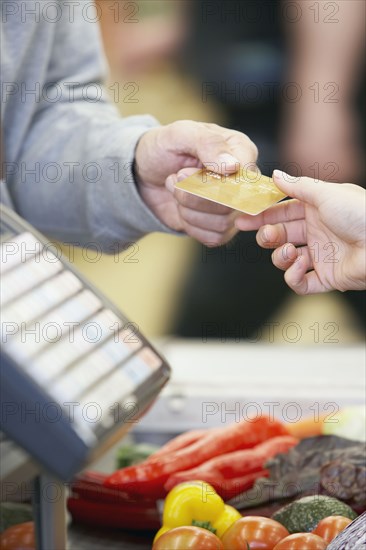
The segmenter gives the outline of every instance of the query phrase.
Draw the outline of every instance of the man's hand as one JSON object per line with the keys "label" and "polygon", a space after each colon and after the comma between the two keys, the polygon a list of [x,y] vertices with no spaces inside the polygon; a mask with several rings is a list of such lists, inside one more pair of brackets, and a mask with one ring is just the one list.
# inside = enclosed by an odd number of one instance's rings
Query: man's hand
{"label": "man's hand", "polygon": [[274,171],[274,180],[277,186],[288,195],[296,198],[278,204],[256,217],[241,216],[236,219],[236,226],[242,230],[251,230],[260,228],[257,234],[257,241],[263,248],[275,248],[272,257],[273,263],[280,269],[284,270],[286,283],[298,294],[310,294],[335,290],[365,290],[366,262],[366,191],[361,187],[351,184],[337,184],[314,180],[310,178],[294,178],[281,172]]}
{"label": "man's hand", "polygon": [[171,124],[150,130],[143,135],[138,144],[135,155],[135,170],[139,191],[144,201],[156,216],[166,225],[175,231],[182,231],[208,246],[218,246],[230,241],[237,232],[234,223],[238,213],[229,208],[194,196],[174,188],[175,184],[204,166],[222,174],[234,173],[241,166],[255,167],[257,156],[257,148],[245,134],[215,125],[190,121],[179,121]]}

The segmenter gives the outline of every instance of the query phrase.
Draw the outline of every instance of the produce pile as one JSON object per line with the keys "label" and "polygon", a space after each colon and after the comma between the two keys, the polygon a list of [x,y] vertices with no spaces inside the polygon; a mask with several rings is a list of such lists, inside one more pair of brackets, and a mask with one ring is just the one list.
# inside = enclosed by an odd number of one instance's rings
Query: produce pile
{"label": "produce pile", "polygon": [[163,498],[172,487],[184,480],[200,479],[211,483],[223,498],[230,498],[251,487],[256,479],[269,475],[264,465],[268,459],[280,453],[285,452],[298,443],[297,439],[290,435],[283,424],[266,416],[262,416],[252,421],[243,421],[227,427],[189,433],[177,438],[140,464],[119,470],[107,477],[104,483],[106,487],[120,490],[129,494],[154,498]]}
{"label": "produce pile", "polygon": [[153,550],[187,550],[191,549],[214,550],[324,550],[350,525],[357,515],[348,505],[331,497],[315,495],[295,501],[281,509],[271,518],[256,516],[241,517],[237,510],[224,502],[208,483],[200,481],[185,482],[174,487],[165,500],[163,519],[163,525],[156,535],[153,544]]}
{"label": "produce pile", "polygon": [[[245,421],[221,428],[190,431],[177,437],[158,450],[144,446],[134,449],[120,449],[118,458],[119,469],[110,475],[88,472],[74,481],[68,506],[74,520],[95,525],[133,529],[149,529],[157,532],[152,550],[183,550],[193,548],[227,550],[247,549],[252,550],[324,550],[366,507],[366,484],[365,443],[331,435],[325,435],[321,424],[303,422],[289,427],[265,415],[251,421]],[[165,498],[162,523],[155,504]]]}
{"label": "produce pile", "polygon": [[[298,443],[298,439],[288,434],[287,429],[279,422],[264,416],[252,422],[245,421],[223,428],[192,431],[177,437],[139,463],[121,468],[109,476],[96,472],[86,472],[77,478],[71,485],[71,495],[68,501],[68,508],[75,521],[95,525],[118,528],[155,530],[160,527],[160,519],[157,510],[156,501],[165,497],[171,488],[185,480],[199,479],[211,483],[219,495],[226,500],[235,496],[252,487],[256,480],[270,474],[263,466],[272,456],[286,452]],[[134,455],[131,451],[120,450],[117,461],[125,465],[129,458],[133,463],[135,456],[146,456],[146,449],[140,447]]]}
{"label": "produce pile", "polygon": [[[302,422],[288,426],[264,415],[252,421],[246,420],[226,427],[192,431],[178,436],[159,449],[144,445],[121,447],[117,457],[118,469],[110,475],[89,471],[85,472],[72,482],[68,505],[73,521],[100,527],[156,532],[152,550],[211,550],[360,550],[366,547],[366,514],[358,516],[366,509],[366,447],[364,442],[326,434],[321,423]],[[1,536],[1,548],[13,548],[12,541],[22,539],[22,548],[34,548],[34,530],[32,522],[12,526],[13,511],[6,509],[2,524],[5,529]],[[159,514],[158,503],[163,505],[163,517]],[[22,512],[22,522],[30,518]]]}

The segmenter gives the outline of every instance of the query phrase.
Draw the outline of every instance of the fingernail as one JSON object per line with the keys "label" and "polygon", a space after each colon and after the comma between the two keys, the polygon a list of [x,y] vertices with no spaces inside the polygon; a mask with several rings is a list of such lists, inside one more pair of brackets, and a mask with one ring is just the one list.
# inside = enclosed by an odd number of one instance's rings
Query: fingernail
{"label": "fingernail", "polygon": [[177,181],[179,182],[189,177],[189,176],[190,175],[183,172],[179,172],[181,173],[177,174]]}
{"label": "fingernail", "polygon": [[270,241],[269,228],[265,226],[260,229],[260,237],[264,243],[265,241],[266,243]]}
{"label": "fingernail", "polygon": [[224,153],[219,155],[218,159],[221,165],[224,165],[224,170],[220,170],[223,171],[226,169],[230,169],[230,170],[234,169],[238,170],[240,166],[239,160],[235,157],[230,154],[226,153]]}
{"label": "fingernail", "polygon": [[278,181],[282,181],[286,183],[292,183],[296,182],[299,178],[288,174],[285,172],[284,172],[277,169],[273,171],[273,179],[274,179]]}
{"label": "fingernail", "polygon": [[293,245],[290,245],[288,248],[288,256],[289,260],[294,260],[296,261],[301,253],[302,252]]}

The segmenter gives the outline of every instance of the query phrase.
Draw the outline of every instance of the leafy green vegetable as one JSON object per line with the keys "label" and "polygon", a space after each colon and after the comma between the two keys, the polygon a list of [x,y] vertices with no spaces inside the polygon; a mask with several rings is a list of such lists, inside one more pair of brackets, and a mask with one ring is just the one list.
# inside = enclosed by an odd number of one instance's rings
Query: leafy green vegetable
{"label": "leafy green vegetable", "polygon": [[32,510],[32,506],[27,504],[18,503],[12,502],[2,502],[0,505],[0,532],[4,531],[8,528],[14,525],[30,521],[33,519]]}
{"label": "leafy green vegetable", "polygon": [[360,511],[364,510],[366,506],[366,467],[365,462],[366,444],[361,442],[339,437],[334,435],[310,437],[303,440],[287,453],[280,454],[266,462],[265,466],[270,472],[269,477],[257,480],[253,488],[235,497],[232,503],[237,509],[250,509],[268,503],[278,503],[310,494],[324,494],[345,501],[353,508]]}
{"label": "leafy green vegetable", "polygon": [[142,444],[129,445],[123,446],[118,449],[116,459],[117,463],[116,465],[117,469],[125,468],[126,467],[143,462],[145,460],[153,453],[158,450],[157,446],[149,444],[141,443]]}

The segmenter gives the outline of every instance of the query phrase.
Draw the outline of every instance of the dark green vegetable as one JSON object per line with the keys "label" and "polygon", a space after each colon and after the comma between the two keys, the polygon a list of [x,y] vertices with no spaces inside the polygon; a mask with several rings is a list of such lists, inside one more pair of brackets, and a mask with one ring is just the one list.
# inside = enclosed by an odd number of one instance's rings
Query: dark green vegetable
{"label": "dark green vegetable", "polygon": [[286,527],[290,534],[301,532],[309,532],[315,529],[320,520],[329,516],[342,516],[353,520],[358,516],[349,506],[335,498],[319,495],[311,495],[295,501],[283,507],[272,515],[272,519],[276,520]]}
{"label": "dark green vegetable", "polygon": [[27,504],[18,503],[12,502],[2,502],[0,505],[0,532],[4,531],[8,528],[14,525],[27,522],[32,521],[33,517],[32,512],[32,506]]}
{"label": "dark green vegetable", "polygon": [[[323,465],[320,472],[320,480],[322,492],[346,502],[357,511],[358,507],[363,511],[366,506],[366,451],[365,447],[357,453],[353,450],[345,451],[343,455],[334,460]],[[353,453],[351,458],[351,452]]]}
{"label": "dark green vegetable", "polygon": [[278,455],[267,462],[265,466],[270,472],[269,478],[257,480],[253,489],[239,495],[230,504],[239,509],[246,509],[270,503],[288,502],[300,497],[313,494],[322,494],[344,500],[353,508],[360,513],[366,508],[366,466],[365,462],[366,444],[335,436],[318,436],[305,439],[287,453]]}
{"label": "dark green vegetable", "polygon": [[141,443],[142,444],[129,445],[123,446],[118,449],[116,459],[116,468],[118,469],[127,467],[136,464],[143,462],[145,460],[152,454],[158,450],[157,446],[149,444]]}

